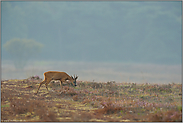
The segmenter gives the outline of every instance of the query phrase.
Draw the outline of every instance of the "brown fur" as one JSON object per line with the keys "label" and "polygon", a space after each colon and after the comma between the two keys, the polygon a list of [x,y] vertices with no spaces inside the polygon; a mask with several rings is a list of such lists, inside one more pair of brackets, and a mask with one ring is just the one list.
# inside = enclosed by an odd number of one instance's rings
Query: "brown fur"
{"label": "brown fur", "polygon": [[47,71],[49,72],[45,72],[44,75],[44,79],[40,84],[37,90],[36,95],[38,93],[39,89],[43,83],[44,84],[45,84],[47,90],[49,93],[47,86],[52,80],[60,80],[60,85],[62,89],[62,83],[66,81],[66,80],[70,80],[73,84],[74,85],[76,86],[76,84],[74,83],[78,77],[79,76],[77,76],[73,78],[73,77],[68,75],[68,74],[64,72],[54,71]]}

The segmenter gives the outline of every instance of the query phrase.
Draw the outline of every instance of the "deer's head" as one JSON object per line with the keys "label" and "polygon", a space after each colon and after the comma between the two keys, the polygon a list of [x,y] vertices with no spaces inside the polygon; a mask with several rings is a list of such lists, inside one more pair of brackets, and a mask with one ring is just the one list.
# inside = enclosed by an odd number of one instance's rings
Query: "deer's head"
{"label": "deer's head", "polygon": [[76,79],[79,77],[74,75],[74,77],[71,76],[73,80],[73,82],[71,82],[75,85],[73,86],[77,86],[76,81]]}

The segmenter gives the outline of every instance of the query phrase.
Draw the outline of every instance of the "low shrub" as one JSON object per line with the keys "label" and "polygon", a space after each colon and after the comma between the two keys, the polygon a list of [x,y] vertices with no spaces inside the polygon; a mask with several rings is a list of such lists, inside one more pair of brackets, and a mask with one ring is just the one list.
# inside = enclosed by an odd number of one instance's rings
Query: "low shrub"
{"label": "low shrub", "polygon": [[89,122],[89,120],[93,118],[93,115],[90,113],[84,112],[79,113],[81,114],[71,113],[71,117],[74,122]]}
{"label": "low shrub", "polygon": [[57,117],[54,112],[50,111],[46,108],[40,108],[36,110],[35,113],[38,117],[39,115],[40,121],[47,122],[52,122],[50,121],[54,122],[58,121]]}
{"label": "low shrub", "polygon": [[178,111],[172,110],[168,110],[170,111],[161,111],[154,114],[151,114],[149,117],[148,121],[157,122],[166,122],[164,121],[169,122],[182,122],[182,113]]}
{"label": "low shrub", "polygon": [[100,109],[96,110],[97,113],[102,114],[111,114],[119,112],[123,109],[121,106],[114,104],[114,102],[113,102],[109,99],[106,101],[104,101],[100,103],[102,107],[103,108],[98,108]]}
{"label": "low shrub", "polygon": [[28,102],[24,99],[14,99],[14,100],[10,102],[10,106],[13,111],[17,114],[23,114],[29,111],[29,106]]}

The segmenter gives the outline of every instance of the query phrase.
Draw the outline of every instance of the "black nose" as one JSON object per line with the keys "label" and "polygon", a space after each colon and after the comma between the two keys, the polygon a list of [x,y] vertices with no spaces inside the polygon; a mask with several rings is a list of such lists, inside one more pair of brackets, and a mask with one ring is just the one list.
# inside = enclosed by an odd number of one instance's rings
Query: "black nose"
{"label": "black nose", "polygon": [[76,84],[75,86],[77,86]]}

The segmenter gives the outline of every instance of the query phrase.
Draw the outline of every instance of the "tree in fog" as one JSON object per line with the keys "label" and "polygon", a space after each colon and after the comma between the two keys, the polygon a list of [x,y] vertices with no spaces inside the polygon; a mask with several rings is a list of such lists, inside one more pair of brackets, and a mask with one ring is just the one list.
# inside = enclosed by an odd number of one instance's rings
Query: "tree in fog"
{"label": "tree in fog", "polygon": [[[2,44],[15,37],[24,38],[28,37],[44,44],[45,47],[42,50],[40,59],[45,60],[49,58],[53,60],[78,61],[98,61],[121,62],[138,62],[147,63],[170,64],[181,64],[181,19],[182,15],[181,8],[181,2],[129,2],[84,2],[41,2],[12,2],[3,1],[2,4]],[[8,59],[9,55],[2,50],[2,59]],[[52,55],[56,53],[57,51],[58,55]],[[58,52],[59,48],[60,52]]]}
{"label": "tree in fog", "polygon": [[11,55],[16,69],[23,69],[25,66],[27,62],[31,57],[35,56],[40,52],[42,47],[43,47],[43,44],[40,43],[35,41],[36,40],[28,39],[24,39],[14,38],[6,42],[3,46],[7,52]]}

